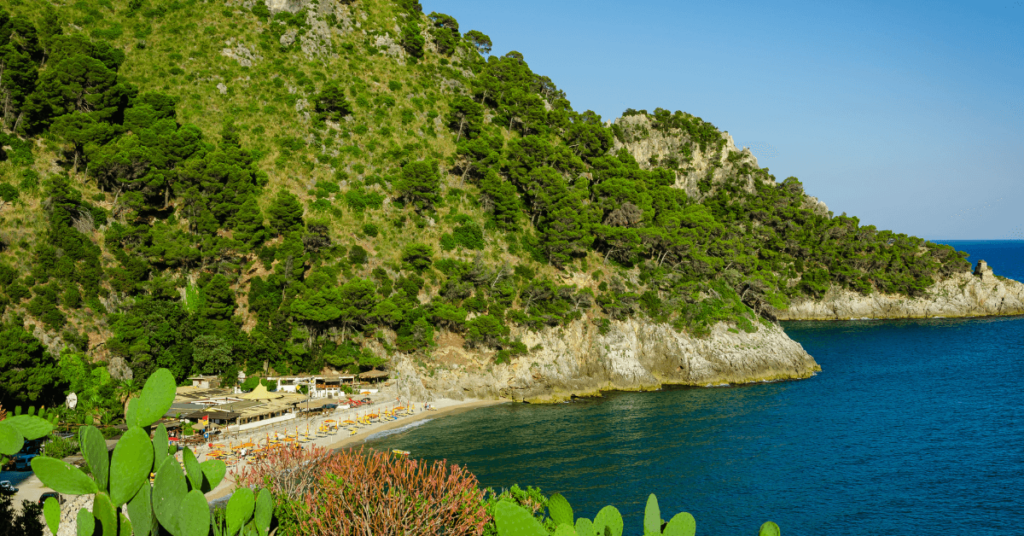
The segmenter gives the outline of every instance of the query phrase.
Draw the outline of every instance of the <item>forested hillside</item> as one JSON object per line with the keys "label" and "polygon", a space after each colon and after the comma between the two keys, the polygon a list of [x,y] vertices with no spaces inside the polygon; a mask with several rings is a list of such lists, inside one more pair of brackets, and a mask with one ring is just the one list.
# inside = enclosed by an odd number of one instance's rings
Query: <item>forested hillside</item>
{"label": "forested hillside", "polygon": [[639,316],[700,336],[719,321],[750,332],[797,296],[821,296],[832,285],[870,292],[919,294],[937,278],[970,268],[963,255],[944,247],[818,210],[795,177],[779,182],[709,122],[685,113],[629,111],[614,124],[575,109],[551,79],[533,72],[520,53],[490,56],[491,39],[444,14],[423,12],[417,0],[289,1],[11,0],[0,12],[0,313],[0,403],[60,403],[68,390],[78,392],[83,414],[113,410],[157,367],[169,367],[180,381],[192,374],[221,374],[229,384],[239,371],[289,373],[378,368],[399,352],[428,363],[437,344],[464,344],[499,364],[531,351],[512,334],[582,320],[606,327],[611,319]]}

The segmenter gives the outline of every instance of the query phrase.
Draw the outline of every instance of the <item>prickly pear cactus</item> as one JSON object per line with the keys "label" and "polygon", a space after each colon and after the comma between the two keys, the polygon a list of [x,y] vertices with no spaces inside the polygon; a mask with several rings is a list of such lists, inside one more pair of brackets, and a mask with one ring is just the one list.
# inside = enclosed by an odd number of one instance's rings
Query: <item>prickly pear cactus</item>
{"label": "prickly pear cactus", "polygon": [[662,522],[661,518],[659,505],[656,497],[653,493],[649,496],[645,510],[644,523],[644,536],[660,535]]}
{"label": "prickly pear cactus", "polygon": [[548,504],[548,512],[550,517],[556,525],[566,525],[573,526],[574,520],[573,511],[568,501],[561,495],[557,493],[550,497]]}
{"label": "prickly pear cactus", "polygon": [[[174,536],[207,536],[211,528],[210,509],[204,495],[223,480],[227,469],[224,462],[215,460],[199,463],[191,451],[186,449],[183,456],[188,474],[187,479],[175,457],[170,457],[166,429],[161,425],[155,428],[151,441],[149,428],[167,412],[174,398],[175,384],[173,375],[166,369],[159,369],[147,381],[139,398],[132,399],[126,412],[128,429],[110,454],[99,430],[91,426],[83,427],[79,435],[80,446],[92,476],[63,461],[44,456],[35,457],[31,462],[33,470],[43,483],[59,493],[70,495],[95,494],[92,511],[82,509],[77,513],[76,525],[78,536],[147,536],[164,533]],[[231,536],[238,533],[267,535],[272,519],[273,500],[268,491],[243,489],[229,502]],[[49,434],[53,423],[34,415],[36,408],[29,408],[27,415],[18,415],[0,422],[0,455],[20,451],[24,439],[35,439]],[[51,532],[56,533],[60,519],[60,505],[51,499],[44,504],[44,517]],[[156,471],[154,484],[148,482],[149,473]],[[129,517],[119,510],[126,505]]]}
{"label": "prickly pear cactus", "polygon": [[759,532],[759,536],[780,536],[781,532],[780,528],[775,522],[768,521],[761,525]]}
{"label": "prickly pear cactus", "polygon": [[547,532],[541,524],[531,513],[524,508],[507,501],[501,501],[495,508],[495,519],[499,536],[548,536]]}
{"label": "prickly pear cactus", "polygon": [[694,536],[696,529],[696,524],[695,520],[691,514],[684,512],[676,515],[669,521],[663,533],[663,536]]}
{"label": "prickly pear cactus", "polygon": [[598,536],[622,536],[624,528],[624,523],[620,513],[614,506],[606,506],[599,511],[593,522],[594,527]]}

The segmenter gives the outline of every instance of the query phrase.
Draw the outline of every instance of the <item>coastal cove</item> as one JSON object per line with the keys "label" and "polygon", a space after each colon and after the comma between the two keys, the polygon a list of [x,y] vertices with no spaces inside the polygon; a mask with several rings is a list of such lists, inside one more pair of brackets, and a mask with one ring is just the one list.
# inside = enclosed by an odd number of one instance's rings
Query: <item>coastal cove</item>
{"label": "coastal cove", "polygon": [[[998,534],[1014,533],[1024,513],[1016,492],[1024,485],[1019,446],[1024,439],[1020,408],[1024,400],[1016,381],[1024,374],[1024,316],[987,318],[812,322],[784,322],[783,327],[821,366],[824,371],[806,380],[717,388],[669,388],[653,393],[609,392],[599,399],[552,405],[505,404],[455,415],[370,442],[369,447],[410,449],[412,456],[464,464],[479,477],[483,486],[533,485],[565,495],[582,516],[592,516],[607,503],[623,510],[627,526],[638,526],[647,494],[656,492],[664,510],[692,512],[698,522],[698,534],[739,534],[767,518],[777,522],[789,534],[917,534],[939,525],[955,533]],[[1018,242],[954,244],[993,265],[997,274],[1020,279],[1024,264],[1017,262],[1024,249]]]}

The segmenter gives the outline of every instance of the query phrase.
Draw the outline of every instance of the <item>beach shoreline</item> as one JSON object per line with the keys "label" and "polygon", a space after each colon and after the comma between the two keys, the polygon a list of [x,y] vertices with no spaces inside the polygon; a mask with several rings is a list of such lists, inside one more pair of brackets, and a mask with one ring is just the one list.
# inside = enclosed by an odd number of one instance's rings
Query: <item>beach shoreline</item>
{"label": "beach shoreline", "polygon": [[430,404],[437,409],[422,411],[404,419],[381,423],[377,423],[361,430],[356,435],[351,435],[326,446],[329,450],[338,450],[353,447],[364,444],[374,435],[378,433],[403,427],[415,422],[426,420],[431,420],[444,416],[449,416],[478,408],[511,402],[509,399],[470,399],[459,401],[448,399],[441,399]]}
{"label": "beach shoreline", "polygon": [[[317,438],[309,444],[333,450],[351,448],[362,445],[374,435],[378,433],[399,428],[416,422],[448,416],[483,407],[511,402],[509,399],[468,399],[462,400],[440,399],[431,402],[432,410],[420,410],[412,415],[392,421],[374,423],[359,429],[356,434],[339,439],[332,436]],[[212,504],[216,501],[223,501],[232,494],[236,486],[235,477],[245,465],[241,464],[230,469],[224,479],[217,487],[206,494],[207,500]],[[332,415],[336,417],[343,416],[349,412],[358,413],[368,410],[360,409],[338,410]],[[327,416],[323,416],[308,425],[314,428],[320,425]],[[422,408],[422,402],[416,403],[413,407]],[[374,407],[379,407],[387,404],[378,403]],[[306,424],[296,422],[300,427]]]}

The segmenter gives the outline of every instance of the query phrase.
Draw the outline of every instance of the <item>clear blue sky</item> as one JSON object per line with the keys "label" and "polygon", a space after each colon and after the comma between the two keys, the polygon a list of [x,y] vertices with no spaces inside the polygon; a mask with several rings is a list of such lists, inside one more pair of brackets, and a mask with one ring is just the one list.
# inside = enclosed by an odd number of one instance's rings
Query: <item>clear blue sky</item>
{"label": "clear blue sky", "polygon": [[834,212],[860,216],[862,223],[934,239],[1024,239],[1024,1],[933,3],[733,2],[522,0],[503,2],[459,0],[422,0],[425,12],[438,11],[458,18],[462,32],[477,29],[492,37],[495,56],[517,49],[535,72],[552,77],[579,112],[590,108],[609,121],[628,108],[682,110],[696,115],[731,133],[738,146],[752,146],[760,164],[779,178],[799,176],[807,192],[825,201]]}

